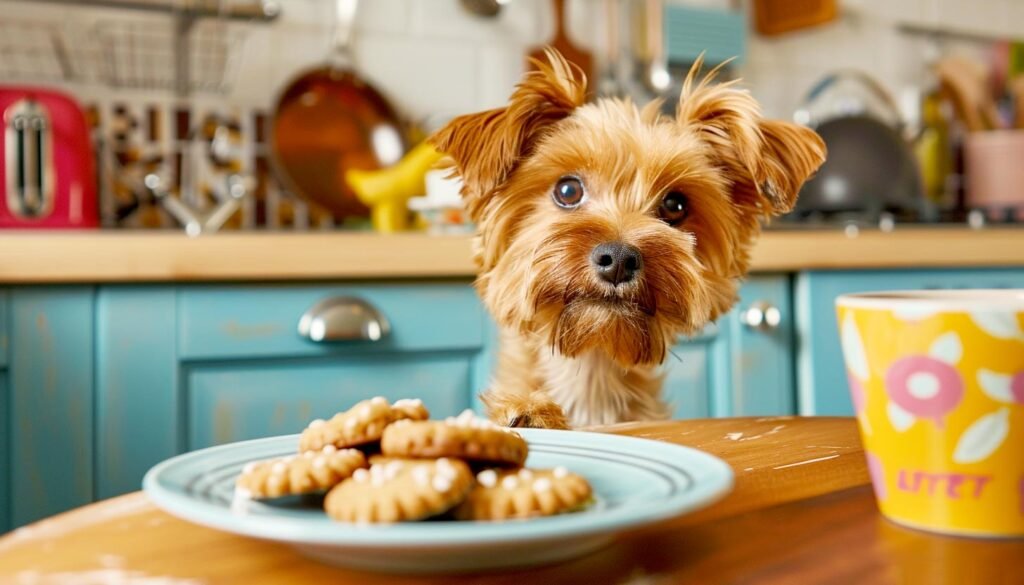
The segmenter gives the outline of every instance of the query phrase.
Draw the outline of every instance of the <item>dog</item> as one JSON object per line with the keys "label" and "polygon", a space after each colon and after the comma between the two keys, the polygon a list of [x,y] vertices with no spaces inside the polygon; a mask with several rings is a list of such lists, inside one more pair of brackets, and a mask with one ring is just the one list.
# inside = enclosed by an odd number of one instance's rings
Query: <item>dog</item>
{"label": "dog", "polygon": [[480,272],[475,284],[483,302],[499,326],[500,346],[493,386],[481,396],[489,417],[498,424],[514,427],[563,428],[667,418],[670,410],[661,397],[661,364],[679,335],[694,334],[733,306],[763,219],[792,210],[802,183],[825,161],[825,144],[813,130],[788,122],[763,119],[755,99],[733,82],[713,84],[717,69],[699,79],[699,61],[688,74],[673,118],[661,115],[661,100],[639,108],[627,99],[603,98],[587,104],[586,75],[550,48],[545,62],[535,61],[513,92],[506,107],[456,117],[430,138],[463,182],[462,195],[468,215],[478,225],[473,253]]}

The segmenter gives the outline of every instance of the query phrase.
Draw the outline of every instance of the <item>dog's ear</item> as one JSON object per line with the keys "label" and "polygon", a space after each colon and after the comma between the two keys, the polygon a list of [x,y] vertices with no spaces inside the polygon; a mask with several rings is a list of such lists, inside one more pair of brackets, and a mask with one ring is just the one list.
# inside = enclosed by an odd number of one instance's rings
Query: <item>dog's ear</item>
{"label": "dog's ear", "polygon": [[534,70],[527,72],[512,94],[507,107],[456,117],[430,138],[430,142],[453,159],[458,173],[464,184],[463,195],[471,218],[477,219],[488,198],[510,175],[520,160],[528,156],[535,144],[552,124],[570,115],[573,110],[584,103],[586,91],[586,76],[577,66],[569,64],[556,50],[548,48],[546,52],[547,62],[532,60]]}
{"label": "dog's ear", "polygon": [[793,123],[763,119],[757,101],[746,91],[735,87],[733,82],[712,84],[717,68],[697,82],[697,76],[703,60],[697,61],[686,78],[677,110],[677,122],[694,127],[711,147],[717,162],[725,167],[732,176],[734,197],[742,204],[751,205],[765,215],[777,215],[790,211],[795,204],[800,187],[824,162],[826,151],[823,140],[813,130]]}

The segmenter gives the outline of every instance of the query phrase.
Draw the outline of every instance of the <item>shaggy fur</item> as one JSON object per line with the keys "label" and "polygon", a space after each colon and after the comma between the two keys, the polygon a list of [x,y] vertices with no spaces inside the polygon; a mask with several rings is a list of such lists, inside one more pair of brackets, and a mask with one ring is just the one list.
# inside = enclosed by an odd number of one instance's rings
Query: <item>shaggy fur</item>
{"label": "shaggy fur", "polygon": [[[585,105],[586,79],[552,49],[546,62],[526,74],[504,108],[458,117],[432,137],[433,144],[450,156],[464,183],[463,196],[468,212],[479,228],[475,255],[481,272],[475,285],[501,329],[501,350],[493,387],[483,396],[490,418],[503,425],[558,428],[668,417],[669,410],[660,398],[661,377],[657,367],[678,335],[695,333],[735,304],[739,282],[748,269],[750,248],[764,218],[791,210],[801,184],[824,162],[824,143],[812,130],[789,123],[762,119],[754,98],[731,83],[711,84],[714,72],[698,82],[696,64],[688,77],[674,119],[661,116],[659,101],[639,109],[627,100],[603,99]],[[611,241],[627,242],[642,252],[642,269],[634,280],[614,285],[599,278],[589,260],[594,246]],[[578,177],[586,188],[586,200],[576,209],[563,209],[552,201],[553,186],[566,175]],[[667,191],[685,193],[689,210],[686,219],[675,227],[659,219],[657,209]]]}

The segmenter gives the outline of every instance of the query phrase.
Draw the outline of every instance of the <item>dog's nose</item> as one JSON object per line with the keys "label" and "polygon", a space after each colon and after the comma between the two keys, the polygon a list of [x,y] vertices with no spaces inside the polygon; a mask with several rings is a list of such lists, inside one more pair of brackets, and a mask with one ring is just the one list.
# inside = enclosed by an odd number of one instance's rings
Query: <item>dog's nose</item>
{"label": "dog's nose", "polygon": [[620,242],[606,242],[595,247],[591,255],[591,261],[598,275],[606,281],[614,285],[630,281],[641,268],[642,264],[642,257],[640,252],[636,247]]}

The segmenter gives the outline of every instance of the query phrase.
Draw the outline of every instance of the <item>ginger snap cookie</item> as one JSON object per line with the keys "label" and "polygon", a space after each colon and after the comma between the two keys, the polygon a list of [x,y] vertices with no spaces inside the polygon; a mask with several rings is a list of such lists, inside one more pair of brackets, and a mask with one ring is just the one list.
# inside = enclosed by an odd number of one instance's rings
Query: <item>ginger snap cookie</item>
{"label": "ginger snap cookie", "polygon": [[386,456],[420,458],[449,457],[475,462],[520,466],[525,462],[528,452],[527,442],[518,434],[505,427],[501,427],[488,420],[475,416],[472,411],[466,410],[457,417],[450,417],[444,421],[400,421],[385,429],[381,441],[382,453]]}
{"label": "ginger snap cookie", "polygon": [[357,470],[367,467],[367,461],[362,452],[354,449],[338,449],[331,445],[327,445],[319,451],[307,451],[299,455],[248,464],[236,481],[236,496],[243,498],[262,499],[305,494],[328,490],[349,477]]}
{"label": "ginger snap cookie", "polygon": [[426,420],[430,415],[420,399],[401,399],[390,405],[384,397],[379,396],[358,403],[348,410],[337,414],[329,420],[318,419],[311,422],[300,436],[299,451],[318,450],[327,445],[332,445],[339,449],[359,446],[378,441],[385,427],[398,420]]}
{"label": "ginger snap cookie", "polygon": [[558,514],[577,510],[592,502],[592,488],[583,477],[568,471],[564,466],[551,469],[541,470],[523,468],[516,470],[487,469],[479,472],[476,477],[476,485],[464,502],[454,510],[454,516],[460,520],[494,520],[517,519]]}
{"label": "ginger snap cookie", "polygon": [[473,486],[473,474],[464,462],[452,459],[441,458],[434,460],[379,459],[370,468],[355,471],[352,476],[331,490],[325,499],[324,507],[328,515],[335,520],[359,523],[388,523],[419,520],[443,514],[463,501]]}

